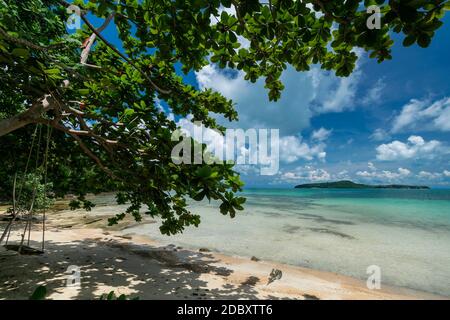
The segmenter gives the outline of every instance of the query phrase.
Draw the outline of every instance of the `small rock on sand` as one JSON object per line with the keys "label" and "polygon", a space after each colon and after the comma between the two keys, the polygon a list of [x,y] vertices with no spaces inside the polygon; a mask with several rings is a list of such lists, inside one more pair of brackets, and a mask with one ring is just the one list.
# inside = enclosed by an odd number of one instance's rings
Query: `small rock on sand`
{"label": "small rock on sand", "polygon": [[252,256],[251,259],[251,261],[255,261],[256,262],[260,261],[260,259],[254,256]]}
{"label": "small rock on sand", "polygon": [[201,248],[200,247],[199,252],[209,252],[211,251],[207,248]]}

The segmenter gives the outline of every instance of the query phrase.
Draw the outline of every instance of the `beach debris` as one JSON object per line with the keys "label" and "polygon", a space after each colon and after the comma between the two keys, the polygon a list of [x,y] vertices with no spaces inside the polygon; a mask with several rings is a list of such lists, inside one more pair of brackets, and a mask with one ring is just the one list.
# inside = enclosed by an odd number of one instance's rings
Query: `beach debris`
{"label": "beach debris", "polygon": [[251,261],[255,261],[256,262],[260,261],[260,259],[254,256],[252,256],[251,259]]}
{"label": "beach debris", "polygon": [[211,251],[207,248],[201,248],[200,247],[199,252],[209,252]]}
{"label": "beach debris", "polygon": [[280,280],[282,277],[282,271],[278,269],[272,269],[272,270],[269,276],[267,285],[268,285],[277,280]]}

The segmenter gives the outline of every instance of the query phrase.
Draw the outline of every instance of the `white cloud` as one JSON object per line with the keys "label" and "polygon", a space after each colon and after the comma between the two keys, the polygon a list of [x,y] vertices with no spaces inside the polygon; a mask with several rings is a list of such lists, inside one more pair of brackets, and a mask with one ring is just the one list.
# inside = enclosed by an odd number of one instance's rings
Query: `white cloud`
{"label": "white cloud", "polygon": [[442,144],[438,140],[433,140],[426,142],[422,137],[418,136],[410,136],[406,143],[397,140],[387,144],[382,144],[376,148],[377,154],[377,159],[384,161],[392,161],[409,159],[428,158],[433,158],[440,154],[442,154],[444,150],[441,148]]}
{"label": "white cloud", "polygon": [[280,161],[287,163],[291,163],[297,161],[301,159],[310,161],[314,159],[325,160],[326,156],[325,148],[326,146],[323,142],[315,145],[309,145],[306,141],[305,143],[301,137],[292,136],[280,137]]}
{"label": "white cloud", "polygon": [[386,86],[386,84],[383,79],[379,79],[372,88],[369,89],[365,96],[362,100],[363,105],[368,105],[379,104],[381,99],[382,92]]}
{"label": "white cloud", "polygon": [[450,178],[450,171],[446,170],[441,171],[443,172],[436,172],[424,171],[420,171],[418,175],[416,176],[421,180],[431,180],[435,182],[438,181],[444,181],[446,178]]}
{"label": "white cloud", "polygon": [[379,128],[377,129],[376,129],[370,137],[371,140],[378,141],[384,141],[390,139],[390,135],[383,129]]}
{"label": "white cloud", "polygon": [[221,70],[214,65],[208,65],[196,73],[197,80],[201,89],[210,88],[222,94],[235,102],[237,111],[239,115],[239,122],[231,123],[223,119],[218,119],[228,127],[253,128],[279,128],[282,135],[295,135],[303,129],[309,127],[311,117],[314,115],[310,108],[310,102],[313,98],[313,86],[310,80],[306,74],[296,72],[294,69],[290,68],[283,73],[282,80],[285,85],[285,89],[282,93],[281,99],[277,102],[269,102],[267,91],[264,87],[264,80],[260,79],[254,84],[244,79],[245,75],[242,71],[228,71]]}
{"label": "white cloud", "polygon": [[338,179],[343,180],[343,179],[348,180],[350,179],[348,170],[341,170],[343,171],[338,172],[336,176]]}
{"label": "white cloud", "polygon": [[320,141],[324,141],[328,139],[330,136],[332,132],[332,130],[328,130],[322,127],[318,130],[315,130],[312,134],[312,139]]}
{"label": "white cloud", "polygon": [[398,171],[400,175],[405,176],[409,176],[411,173],[411,171],[407,169],[403,168],[399,168]]}
{"label": "white cloud", "polygon": [[397,132],[412,130],[427,131],[450,131],[450,98],[446,97],[431,104],[426,100],[418,100],[414,99],[404,106],[400,114],[394,119],[393,123],[392,132],[396,133]]}
{"label": "white cloud", "polygon": [[375,169],[375,170],[369,166],[370,170],[371,171],[357,171],[356,175],[363,178],[375,180],[386,180],[390,181],[395,180],[400,180],[405,178],[411,175],[411,171],[409,169],[403,168],[398,168],[396,172],[391,171],[387,170],[379,171]]}
{"label": "white cloud", "polygon": [[355,70],[349,77],[337,78],[329,72],[325,72],[319,68],[315,67],[307,73],[311,80],[313,85],[314,94],[314,98],[312,102],[312,110],[316,113],[321,113],[340,112],[353,109],[355,105],[354,103],[358,84],[362,74],[357,66]]}
{"label": "white cloud", "polygon": [[450,171],[446,170],[442,172],[435,172],[421,171],[417,173],[405,167],[399,167],[395,169],[377,169],[373,164],[369,163],[368,169],[364,170],[350,172],[344,169],[335,171],[329,168],[317,168],[312,165],[299,166],[289,170],[283,170],[278,178],[273,181],[278,184],[283,183],[319,182],[345,180],[351,180],[369,184],[412,184],[421,182],[431,181],[435,184],[445,184],[445,179],[450,177]]}
{"label": "white cloud", "polygon": [[331,177],[330,173],[323,169],[318,169],[311,166],[302,166],[298,167],[291,171],[284,172],[279,179],[279,181],[284,182],[298,182],[302,181],[313,182],[326,181],[330,181]]}
{"label": "white cloud", "polygon": [[425,171],[421,171],[418,175],[419,178],[429,180],[434,180],[442,178],[442,173],[432,172]]}
{"label": "white cloud", "polygon": [[254,84],[246,80],[244,71],[228,70],[221,70],[216,65],[210,64],[195,73],[200,89],[210,88],[222,94],[235,102],[237,111],[239,115],[239,122],[232,124],[221,119],[226,126],[238,126],[244,128],[279,128],[282,135],[293,135],[297,134],[310,125],[310,119],[314,116],[322,113],[335,112],[340,112],[354,108],[354,102],[358,85],[361,75],[361,71],[357,69],[353,74],[345,78],[335,76],[332,72],[322,70],[314,65],[309,72],[298,72],[290,66],[282,73],[281,80],[285,86],[280,100],[276,102],[269,102],[264,79],[260,79]]}

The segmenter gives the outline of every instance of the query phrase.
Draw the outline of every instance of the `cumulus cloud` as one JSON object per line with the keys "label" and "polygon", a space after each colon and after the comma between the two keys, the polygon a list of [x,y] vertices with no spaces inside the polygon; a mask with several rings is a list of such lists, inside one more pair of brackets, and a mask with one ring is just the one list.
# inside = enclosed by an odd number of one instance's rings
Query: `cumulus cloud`
{"label": "cumulus cloud", "polygon": [[323,141],[327,140],[330,136],[332,132],[332,130],[328,130],[322,127],[318,130],[313,131],[312,135],[312,139],[319,141]]}
{"label": "cumulus cloud", "polygon": [[383,129],[379,128],[375,130],[370,137],[371,140],[378,141],[384,141],[390,139],[390,134]]}
{"label": "cumulus cloud", "polygon": [[302,166],[298,167],[293,170],[285,172],[282,174],[279,180],[281,182],[297,182],[304,181],[313,182],[328,181],[332,178],[330,173],[326,170],[307,165],[308,166]]}
{"label": "cumulus cloud", "polygon": [[[236,164],[235,169],[240,172],[245,174],[256,173],[258,169],[261,175],[274,175],[278,173],[279,167],[279,141],[278,132],[267,131],[263,132],[256,130],[237,130],[227,129],[225,135],[218,131],[206,127],[202,124],[198,122],[192,122],[192,115],[179,120],[176,124],[183,134],[187,136],[192,137],[198,142],[205,144],[207,151],[220,161],[231,161]],[[314,157],[314,148],[311,149],[307,144],[303,143],[299,146],[310,155],[303,155],[308,158],[309,156]]]}
{"label": "cumulus cloud", "polygon": [[382,144],[376,148],[377,154],[377,159],[384,161],[391,161],[411,159],[426,158],[433,158],[440,154],[442,154],[444,150],[442,148],[442,143],[436,140],[426,141],[420,136],[410,136],[406,143],[397,140],[387,144]]}
{"label": "cumulus cloud", "polygon": [[254,84],[244,79],[245,74],[241,71],[237,71],[221,70],[214,65],[208,65],[196,73],[197,80],[201,89],[210,88],[222,94],[226,97],[233,100],[239,115],[239,122],[235,123],[230,123],[222,119],[218,119],[228,127],[255,128],[279,128],[282,135],[295,135],[303,129],[309,127],[311,118],[313,113],[309,106],[310,102],[313,98],[313,86],[310,80],[306,74],[296,72],[294,69],[290,68],[283,73],[282,80],[285,85],[285,89],[282,94],[281,98],[277,103],[269,102],[268,98],[267,91],[264,87],[264,80],[260,79]]}
{"label": "cumulus cloud", "polygon": [[439,179],[443,177],[443,174],[438,172],[435,172],[421,171],[418,175],[419,178],[427,180],[434,180]]}
{"label": "cumulus cloud", "polygon": [[308,144],[307,142],[303,141],[302,137],[292,136],[288,136],[280,138],[280,161],[287,163],[291,163],[297,161],[301,159],[310,161],[314,159],[323,160],[326,158],[326,154],[325,149],[326,145],[324,143],[320,143],[313,145]]}
{"label": "cumulus cloud", "polygon": [[290,66],[282,73],[281,80],[285,86],[280,100],[276,102],[269,102],[264,79],[260,79],[254,84],[245,80],[245,72],[233,70],[221,70],[215,64],[210,64],[195,73],[200,89],[209,88],[221,93],[226,97],[234,101],[239,115],[239,122],[234,124],[226,122],[227,126],[239,126],[245,128],[279,128],[282,135],[293,135],[297,134],[310,125],[310,119],[315,115],[332,112],[340,112],[351,109],[355,106],[354,102],[358,84],[362,73],[357,69],[353,74],[346,78],[337,77],[331,72],[323,70],[314,65],[309,72],[298,72]]}
{"label": "cumulus cloud", "polygon": [[442,172],[435,172],[427,171],[423,170],[425,171],[420,171],[416,176],[420,179],[418,180],[429,181],[433,181],[434,183],[443,182],[449,178],[450,178],[450,171],[446,170],[440,171]]}
{"label": "cumulus cloud", "polygon": [[330,137],[332,130],[320,128],[312,133],[310,139],[306,140],[300,135],[301,131],[309,127],[311,118],[322,113],[335,112],[340,112],[354,108],[356,92],[361,75],[361,71],[357,68],[356,72],[346,78],[336,77],[333,73],[321,69],[317,66],[313,66],[310,72],[298,72],[290,66],[283,72],[281,79],[285,87],[280,100],[275,103],[269,101],[264,79],[259,79],[255,84],[245,80],[245,73],[241,71],[219,69],[215,64],[209,64],[195,74],[200,89],[211,89],[220,93],[232,100],[239,115],[239,121],[231,123],[217,115],[219,123],[229,128],[240,128],[244,129],[253,128],[271,128],[280,130],[280,161],[287,164],[299,161],[325,161],[327,155],[325,142]]}
{"label": "cumulus cloud", "polygon": [[393,120],[392,132],[396,133],[398,132],[411,130],[422,131],[450,131],[450,98],[446,97],[431,104],[428,100],[418,100],[414,99],[404,106],[400,114]]}
{"label": "cumulus cloud", "polygon": [[403,184],[414,183],[420,181],[424,183],[445,184],[450,176],[450,171],[446,170],[439,172],[433,172],[425,171],[415,172],[409,168],[401,167],[390,169],[379,169],[369,162],[365,170],[354,171],[342,170],[337,167],[335,171],[331,168],[318,168],[311,164],[303,166],[299,166],[289,170],[283,170],[275,181],[275,183],[297,183],[320,182],[346,180],[360,181],[361,183],[376,184],[395,184],[399,183]]}
{"label": "cumulus cloud", "polygon": [[411,175],[411,171],[409,169],[403,168],[398,168],[397,171],[393,171],[385,170],[379,171],[375,168],[369,164],[369,167],[370,171],[359,171],[355,174],[359,177],[372,180],[382,180],[386,181],[400,180],[405,178]]}
{"label": "cumulus cloud", "polygon": [[329,72],[325,72],[319,68],[315,67],[307,73],[313,83],[314,96],[311,102],[312,110],[316,113],[329,113],[340,112],[353,109],[356,103],[354,103],[358,85],[362,74],[357,66],[355,70],[349,77],[339,78],[336,77]]}

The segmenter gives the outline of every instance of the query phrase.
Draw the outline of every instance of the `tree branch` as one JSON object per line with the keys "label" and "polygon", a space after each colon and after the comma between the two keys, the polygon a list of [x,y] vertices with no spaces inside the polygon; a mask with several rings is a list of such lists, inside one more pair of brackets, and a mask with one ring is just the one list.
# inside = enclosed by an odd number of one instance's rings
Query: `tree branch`
{"label": "tree branch", "polygon": [[[86,44],[84,47],[83,52],[82,50],[80,61],[82,65],[86,65],[86,66],[99,68],[101,68],[96,66],[92,65],[86,63],[90,52],[92,47],[95,42],[96,38],[96,33],[93,33],[88,39]],[[113,13],[106,19],[102,26],[95,30],[99,33],[103,31],[109,24],[113,18],[115,14]]]}
{"label": "tree branch", "polygon": [[54,108],[53,100],[50,95],[46,95],[34,103],[33,103],[31,107],[25,111],[9,118],[0,120],[0,137],[19,129],[29,124],[39,122],[39,120],[43,111],[47,111]]}
{"label": "tree branch", "polygon": [[120,179],[116,176],[115,176],[113,172],[103,164],[101,160],[90,150],[78,135],[74,133],[72,129],[69,129],[64,126],[60,124],[55,124],[52,126],[59,130],[65,132],[74,138],[78,143],[78,144],[85,154],[89,156],[92,160],[94,160],[99,167],[112,178],[116,180]]}
{"label": "tree branch", "polygon": [[156,90],[161,93],[165,94],[169,94],[172,92],[169,90],[165,90],[161,88],[153,82],[153,80],[131,60],[123,54],[101,35],[93,26],[87,19],[84,14],[81,14],[81,17],[91,31],[111,49],[117,54],[124,60],[132,66],[146,78],[153,87]]}
{"label": "tree branch", "polygon": [[43,46],[37,45],[27,40],[14,37],[8,34],[4,29],[0,27],[0,35],[2,35],[5,39],[18,44],[35,50],[42,51],[47,51],[57,47],[60,46],[64,45],[63,43],[55,44],[47,46]]}

